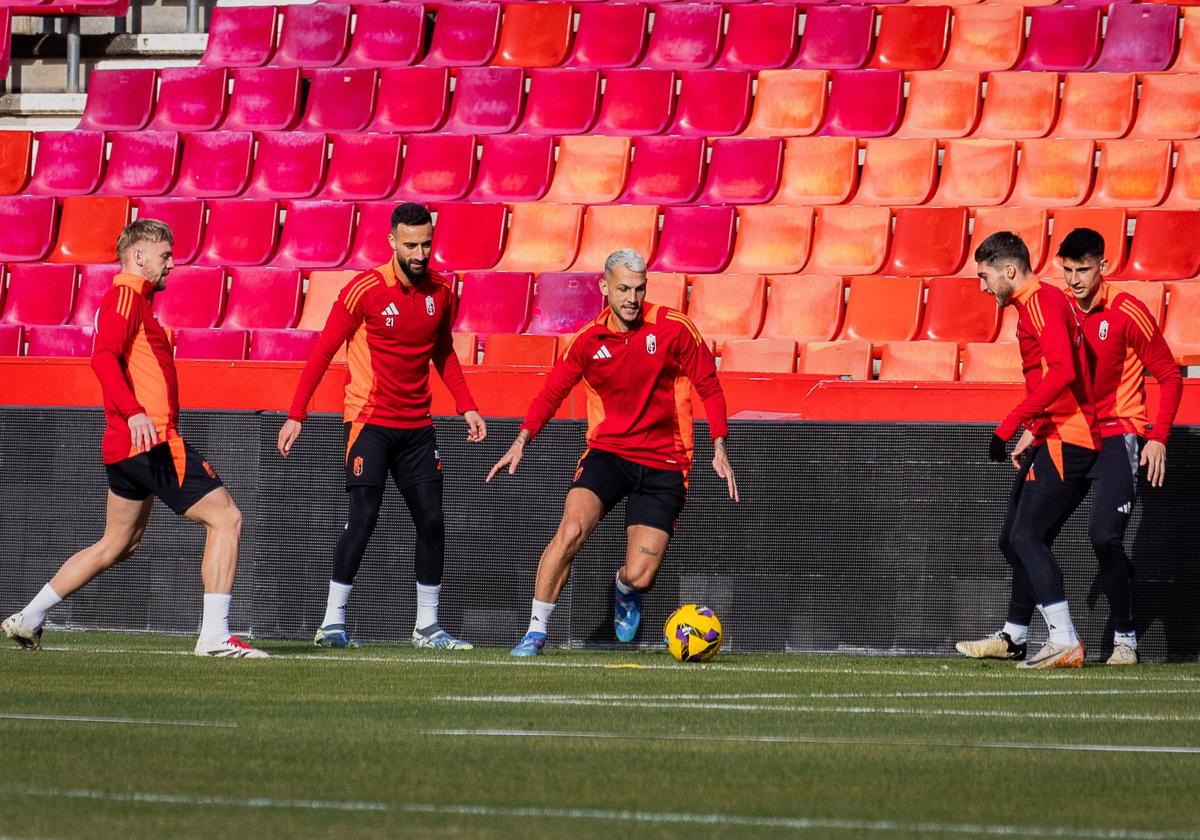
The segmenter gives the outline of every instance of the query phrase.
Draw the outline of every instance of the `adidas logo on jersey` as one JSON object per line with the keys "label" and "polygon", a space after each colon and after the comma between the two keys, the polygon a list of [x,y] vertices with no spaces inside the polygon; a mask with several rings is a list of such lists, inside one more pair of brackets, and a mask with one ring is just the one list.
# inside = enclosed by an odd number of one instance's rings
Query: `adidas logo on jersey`
{"label": "adidas logo on jersey", "polygon": [[399,315],[399,311],[395,303],[389,303],[387,307],[383,310],[381,314],[385,316],[394,316]]}
{"label": "adidas logo on jersey", "polygon": [[596,353],[592,357],[593,360],[608,359],[613,357],[607,347],[602,345]]}

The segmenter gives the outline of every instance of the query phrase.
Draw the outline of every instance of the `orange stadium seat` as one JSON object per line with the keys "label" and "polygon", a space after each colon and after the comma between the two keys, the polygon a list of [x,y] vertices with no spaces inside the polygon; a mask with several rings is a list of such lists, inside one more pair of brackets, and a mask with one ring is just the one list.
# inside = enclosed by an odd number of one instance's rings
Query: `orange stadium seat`
{"label": "orange stadium seat", "polygon": [[204,201],[189,199],[146,197],[137,200],[136,205],[138,218],[154,218],[164,222],[170,226],[174,235],[173,258],[177,265],[185,265],[193,262],[198,254],[203,235],[205,212]]}
{"label": "orange stadium seat", "polygon": [[1101,153],[1094,188],[1087,204],[1094,206],[1132,208],[1154,207],[1161,203],[1165,197],[1171,177],[1172,145],[1169,141],[1141,141],[1109,140],[1098,143]]}
{"label": "orange stadium seat", "polygon": [[825,135],[865,138],[892,135],[900,123],[903,109],[903,72],[896,70],[865,70],[861,71],[835,71],[831,73],[831,86],[824,124],[819,133]]}
{"label": "orange stadium seat", "polygon": [[134,196],[147,196],[162,195],[170,190],[176,178],[180,147],[179,136],[175,131],[144,131],[137,132],[118,132],[109,134],[110,154],[101,193]]}
{"label": "orange stadium seat", "polygon": [[94,325],[96,312],[103,297],[113,286],[113,279],[120,270],[119,264],[84,264],[79,267],[79,279],[72,313],[67,322],[70,326],[89,327]]}
{"label": "orange stadium seat", "polygon": [[227,131],[281,131],[293,127],[300,116],[301,86],[301,74],[298,68],[240,68],[232,71],[233,84],[226,115],[221,127]]}
{"label": "orange stadium seat", "polygon": [[1182,280],[1196,277],[1200,272],[1200,248],[1196,247],[1200,239],[1200,211],[1178,211],[1146,210],[1138,213],[1133,239],[1126,265],[1118,274],[1131,280]]}
{"label": "orange stadium seat", "polygon": [[105,164],[106,139],[103,131],[78,130],[63,132],[36,132],[37,148],[32,178],[26,190],[27,194],[60,197],[71,195],[85,195],[94,192],[100,184]]}
{"label": "orange stadium seat", "polygon": [[1127,139],[1191,140],[1200,137],[1200,74],[1184,73],[1165,73],[1161,74],[1148,74],[1142,77],[1136,117]]}
{"label": "orange stadium seat", "polygon": [[1029,9],[1029,29],[1023,57],[1017,66],[1018,70],[1068,72],[1088,68],[1094,61],[1101,45],[1102,7],[1096,6],[1058,5],[1051,7]]}
{"label": "orange stadium seat", "polygon": [[495,266],[496,270],[513,271],[565,271],[575,260],[578,252],[584,207],[577,205],[561,205],[545,203],[510,204],[510,224],[503,255]]}
{"label": "orange stadium seat", "polygon": [[879,6],[879,26],[872,58],[867,66],[871,68],[907,70],[930,70],[941,65],[947,51],[947,36],[950,25],[950,10],[948,6],[919,5]]}
{"label": "orange stadium seat", "polygon": [[1057,75],[1052,73],[998,72],[989,74],[979,124],[973,133],[974,137],[988,139],[1021,139],[1046,137],[1054,126],[1059,104],[1059,83]]}
{"label": "orange stadium seat", "polygon": [[638,137],[633,142],[633,152],[625,191],[620,199],[621,203],[676,204],[692,201],[700,191],[706,167],[707,144],[702,137]]}
{"label": "orange stadium seat", "polygon": [[875,32],[875,11],[871,5],[832,4],[807,6],[803,32],[796,60],[792,64],[793,68],[842,70],[863,68],[870,56]]}
{"label": "orange stadium seat", "polygon": [[552,181],[544,200],[560,203],[601,204],[616,201],[625,188],[630,164],[631,141],[628,137],[582,136],[562,136],[558,143],[558,152]]}
{"label": "orange stadium seat", "polygon": [[318,195],[322,198],[343,201],[380,200],[392,194],[397,185],[402,154],[402,136],[398,134],[355,133],[336,133],[329,136],[331,151],[325,183]]}
{"label": "orange stadium seat", "polygon": [[446,119],[450,100],[449,71],[444,68],[412,67],[391,67],[380,70],[374,118],[368,127],[368,131],[387,132],[430,132],[440,127]]}
{"label": "orange stadium seat", "polygon": [[278,204],[273,200],[220,199],[207,202],[208,216],[203,242],[197,261],[203,264],[223,266],[246,265],[261,265],[267,262],[274,252],[278,236]]}
{"label": "orange stadium seat", "polygon": [[708,68],[715,62],[720,50],[723,32],[724,8],[718,4],[678,3],[655,6],[653,23],[646,52],[639,66],[654,68],[680,70],[694,70]]}
{"label": "orange stadium seat", "polygon": [[20,356],[24,345],[24,331],[21,325],[0,323],[0,356]]}
{"label": "orange stadium seat", "polygon": [[28,343],[26,355],[33,357],[85,357],[91,355],[94,341],[94,332],[92,327],[49,325],[26,327],[25,338]]}
{"label": "orange stadium seat", "polygon": [[399,200],[423,202],[438,201],[453,201],[463,198],[470,189],[475,177],[476,157],[476,141],[474,135],[448,135],[438,134],[415,134],[408,136],[398,187],[393,197]]}
{"label": "orange stadium seat", "polygon": [[965,345],[962,352],[961,382],[1023,382],[1023,377],[1020,354],[1014,342],[996,343],[981,343],[973,342]]}
{"label": "orange stadium seat", "polygon": [[890,237],[891,215],[888,208],[858,207],[820,207],[816,209],[812,251],[805,269],[808,273],[841,275],[872,274],[880,270],[887,254]]}
{"label": "orange stadium seat", "polygon": [[1025,41],[1025,11],[1020,5],[997,5],[985,4],[955,7],[947,54],[941,66],[942,70],[955,70],[987,73],[1010,70],[1020,57]]}
{"label": "orange stadium seat", "polygon": [[87,80],[88,93],[82,118],[77,129],[108,131],[116,130],[135,131],[146,127],[151,117],[157,80],[156,71],[152,69],[134,68],[130,69],[104,69],[91,71]]}
{"label": "orange stadium seat", "polygon": [[631,67],[637,63],[645,48],[649,9],[643,4],[625,4],[597,3],[593,4],[581,4],[577,7],[578,25],[568,66],[586,69],[606,69]]}
{"label": "orange stadium seat", "polygon": [[927,277],[954,274],[964,265],[968,235],[969,213],[966,207],[948,207],[944,208],[898,208],[895,212],[895,220],[890,251],[883,272],[890,275]]}
{"label": "orange stadium seat", "polygon": [[278,250],[271,263],[278,267],[330,268],[342,265],[348,256],[352,242],[352,233],[355,214],[354,204],[348,202],[321,200],[301,200],[289,202],[283,223]]}
{"label": "orange stadium seat", "polygon": [[904,381],[943,382],[956,381],[958,373],[958,345],[952,342],[917,340],[919,341],[886,342],[881,345],[879,376],[880,381]]}
{"label": "orange stadium seat", "polygon": [[493,65],[527,68],[554,67],[560,65],[569,56],[573,27],[573,7],[568,3],[531,4],[513,3],[506,5],[497,49],[492,61]]}
{"label": "orange stadium seat", "polygon": [[688,286],[685,274],[674,272],[647,272],[647,289],[646,302],[668,307],[684,313],[687,308],[687,300]]}
{"label": "orange stadium seat", "polygon": [[850,278],[848,300],[842,328],[838,338],[873,342],[909,341],[915,338],[920,324],[924,289],[920,278],[902,278],[871,276],[862,276]]}
{"label": "orange stadium seat", "polygon": [[1011,192],[1016,172],[1017,146],[1014,140],[991,140],[958,139],[947,141],[944,146],[939,183],[931,203],[938,205],[978,207],[1003,204]]}
{"label": "orange stadium seat", "polygon": [[904,117],[894,136],[904,138],[922,138],[947,139],[965,137],[973,131],[978,120],[981,104],[979,75],[975,72],[938,70],[908,73],[909,89]]}
{"label": "orange stadium seat", "polygon": [[414,64],[421,57],[426,41],[425,10],[418,4],[394,3],[372,3],[355,6],[356,17],[349,50],[339,66],[349,68],[381,68],[387,66],[404,66]]}
{"label": "orange stadium seat", "polygon": [[621,248],[633,248],[649,262],[655,253],[658,236],[658,207],[651,205],[588,206],[584,215],[578,255],[571,268],[576,271],[601,271],[605,261],[611,253]]}
{"label": "orange stadium seat", "polygon": [[524,71],[518,68],[496,67],[477,68],[463,67],[455,70],[456,84],[450,106],[450,114],[441,131],[451,133],[483,134],[506,133],[512,131],[519,121],[524,93]]}
{"label": "orange stadium seat", "polygon": [[271,65],[309,69],[335,66],[340,62],[348,48],[351,20],[349,5],[319,4],[288,6],[282,10],[282,23],[277,47],[270,60]]}
{"label": "orange stadium seat", "polygon": [[472,366],[478,364],[478,351],[479,347],[478,336],[473,333],[467,333],[453,332],[452,339],[455,352],[462,366]]}
{"label": "orange stadium seat", "polygon": [[736,212],[734,207],[665,207],[658,250],[650,267],[656,271],[695,273],[716,273],[722,271],[730,261],[735,236]]}
{"label": "orange stadium seat", "polygon": [[1118,208],[1066,208],[1052,211],[1051,235],[1047,252],[1049,257],[1043,268],[1043,274],[1061,276],[1061,264],[1056,255],[1063,240],[1073,229],[1084,227],[1096,230],[1104,237],[1106,248],[1106,255],[1109,265],[1109,273],[1119,272],[1125,261],[1127,250],[1127,235],[1128,215],[1125,210]]}
{"label": "orange stadium seat", "polygon": [[[673,123],[667,132],[678,135],[712,137],[738,134],[746,127],[749,118],[752,96],[753,75],[745,71],[715,70],[692,70],[678,73],[681,83]],[[677,8],[669,5],[658,8]]]}
{"label": "orange stadium seat", "polygon": [[605,305],[605,299],[598,288],[602,274],[597,271],[581,273],[543,273],[538,276],[531,310],[531,319],[526,328],[526,333],[542,335],[573,334],[586,323],[596,318]]}
{"label": "orange stadium seat", "polygon": [[977,275],[973,255],[978,246],[991,234],[1002,231],[1010,231],[1020,236],[1029,249],[1032,270],[1039,270],[1044,260],[1049,226],[1049,216],[1047,210],[1036,208],[1010,207],[978,208],[974,213],[971,241],[968,248],[966,264],[960,274],[973,277]]}
{"label": "orange stadium seat", "polygon": [[376,267],[390,260],[394,254],[388,242],[388,235],[391,230],[390,218],[396,204],[393,200],[385,202],[360,202],[356,204],[358,217],[354,232],[350,255],[344,264],[345,268],[363,269]]}
{"label": "orange stadium seat", "polygon": [[804,344],[813,341],[830,341],[839,333],[845,305],[844,282],[840,276],[771,276],[765,319],[759,337],[763,339],[788,339]]}
{"label": "orange stadium seat", "polygon": [[930,198],[936,186],[938,166],[937,141],[929,139],[901,139],[885,138],[865,141],[865,157],[858,189],[853,200],[857,204],[888,206],[892,207],[923,204]]}
{"label": "orange stadium seat", "polygon": [[1181,9],[1182,23],[1177,51],[1175,60],[1170,69],[1171,74],[1200,72],[1200,9],[1193,7]]}
{"label": "orange stadium seat", "polygon": [[1174,144],[1177,152],[1170,191],[1163,203],[1164,208],[1191,209],[1200,208],[1200,141],[1185,141]]}
{"label": "orange stadium seat", "polygon": [[250,341],[250,332],[243,330],[229,329],[181,328],[174,330],[173,337],[176,358],[190,359],[229,360],[242,360],[246,358]]}
{"label": "orange stadium seat", "polygon": [[786,67],[794,59],[798,43],[798,8],[794,5],[747,4],[729,6],[727,30],[722,53],[715,66],[724,69],[761,71]]}
{"label": "orange stadium seat", "polygon": [[732,273],[749,274],[797,274],[808,260],[813,224],[813,208],[793,208],[778,206],[744,206],[738,208],[738,229],[732,258],[726,270]]}
{"label": "orange stadium seat", "polygon": [[765,203],[775,195],[780,183],[784,147],[782,138],[719,138],[712,141],[710,158],[705,188],[696,201],[703,204],[721,204],[752,205]]}
{"label": "orange stadium seat", "polygon": [[1094,173],[1094,142],[1086,139],[1047,139],[1023,141],[1013,191],[1007,203],[1023,207],[1069,207],[1081,204],[1091,191]]}
{"label": "orange stadium seat", "polygon": [[247,359],[259,361],[305,361],[311,356],[319,338],[319,332],[315,331],[295,329],[257,329],[251,331],[251,340]]}
{"label": "orange stadium seat", "polygon": [[29,177],[33,146],[33,132],[26,130],[0,130],[0,196],[17,194],[23,191]]}
{"label": "orange stadium seat", "polygon": [[1139,281],[1110,281],[1110,285],[1117,291],[1129,294],[1145,304],[1157,323],[1161,325],[1166,309],[1166,283],[1151,283]]}
{"label": "orange stadium seat", "polygon": [[487,341],[481,337],[497,333],[521,333],[529,321],[533,283],[532,274],[517,272],[467,272],[462,277],[462,287],[454,330],[460,332],[474,332],[480,335],[486,359]]}
{"label": "orange stadium seat", "polygon": [[670,121],[675,104],[676,74],[670,70],[616,69],[605,72],[605,85],[597,122],[593,129],[594,134],[621,136],[634,136],[658,134],[664,131]]}
{"label": "orange stadium seat", "polygon": [[1200,354],[1200,284],[1190,283],[1169,283],[1168,288],[1169,299],[1163,326],[1163,334],[1168,344],[1177,358]]}
{"label": "orange stadium seat", "polygon": [[597,118],[600,101],[600,71],[563,68],[528,70],[530,85],[523,117],[517,132],[523,134],[541,134],[558,136],[584,134],[589,130]]}
{"label": "orange stadium seat", "polygon": [[324,134],[303,132],[270,132],[259,134],[250,181],[244,194],[248,198],[296,199],[314,195],[323,181],[327,159],[327,142]]}
{"label": "orange stadium seat", "polygon": [[241,329],[286,329],[295,325],[300,315],[302,298],[302,282],[299,270],[262,267],[235,267],[230,270],[230,282],[225,311],[221,323],[223,327]]}
{"label": "orange stadium seat", "polygon": [[736,372],[771,373],[793,373],[796,367],[797,355],[796,341],[788,339],[741,339],[726,341],[722,350],[720,367],[723,373]]}
{"label": "orange stadium seat", "polygon": [[480,202],[520,202],[535,201],[543,196],[549,188],[554,168],[554,140],[551,136],[488,135],[480,138],[481,157],[478,164],[474,187],[466,200]]}
{"label": "orange stadium seat", "polygon": [[30,264],[9,264],[8,288],[0,315],[0,322],[27,325],[60,325],[66,323],[72,311],[75,293],[76,269],[74,265]]}
{"label": "orange stadium seat", "polygon": [[130,221],[132,208],[130,199],[125,197],[71,196],[62,200],[62,208],[56,245],[48,257],[48,262],[67,263],[91,263],[112,262],[116,260],[116,242],[121,232]]}
{"label": "orange stadium seat", "polygon": [[488,64],[496,52],[501,23],[502,6],[498,3],[475,3],[465,2],[439,6],[428,51],[421,64],[432,67],[474,67]]}
{"label": "orange stadium seat", "polygon": [[1104,139],[1118,138],[1125,135],[1131,127],[1136,104],[1137,77],[1131,73],[1102,73],[1081,72],[1066,74],[1057,122],[1051,133],[1055,138]]}
{"label": "orange stadium seat", "polygon": [[[758,73],[756,90],[750,119],[742,135],[749,136],[790,137],[812,135],[823,123],[829,77],[826,70],[763,70]],[[788,8],[781,6],[757,6],[757,8]]]}
{"label": "orange stadium seat", "polygon": [[487,340],[484,348],[483,365],[499,365],[549,367],[554,364],[556,357],[556,337],[551,335],[534,335],[503,333],[492,334]]}
{"label": "orange stadium seat", "polygon": [[436,208],[437,218],[429,266],[436,270],[482,270],[492,268],[499,260],[503,248],[507,210],[504,204],[469,205],[465,204],[438,204]]}
{"label": "orange stadium seat", "polygon": [[313,271],[309,275],[300,318],[296,326],[297,331],[321,331],[325,325],[333,305],[343,288],[356,276],[357,271]]}
{"label": "orange stadium seat", "polygon": [[43,259],[50,249],[54,237],[56,202],[54,198],[50,197],[20,195],[0,197],[0,261],[33,261]]}
{"label": "orange stadium seat", "polygon": [[801,349],[798,364],[798,372],[811,375],[839,378],[844,376],[856,380],[870,380],[872,371],[872,347],[869,341],[847,341],[810,342]]}
{"label": "orange stadium seat", "polygon": [[212,8],[209,26],[209,36],[201,64],[225,68],[248,67],[260,67],[268,62],[274,50],[279,8],[274,6],[228,7],[223,6]]}
{"label": "orange stadium seat", "polygon": [[228,85],[228,71],[222,67],[170,67],[159,70],[159,85],[154,115],[148,127],[152,129],[166,131],[207,131],[215,129],[225,115]]}
{"label": "orange stadium seat", "polygon": [[780,186],[772,203],[793,206],[805,206],[842,203],[848,201],[857,188],[859,173],[857,140],[847,137],[814,137],[810,138],[791,138],[786,141],[783,167]]}
{"label": "orange stadium seat", "polygon": [[999,308],[991,296],[980,291],[978,279],[963,277],[935,277],[928,281],[922,324],[917,337],[933,341],[965,343],[991,341],[996,337],[1000,320]]}
{"label": "orange stadium seat", "polygon": [[226,295],[226,276],[223,268],[187,266],[174,269],[170,275],[170,294],[154,295],[153,306],[154,314],[164,327],[171,329],[183,327],[211,328],[220,322]]}
{"label": "orange stadium seat", "polygon": [[1017,326],[1018,314],[1015,307],[1005,307],[1001,313],[1001,321],[1000,328],[994,343],[1017,343]]}
{"label": "orange stadium seat", "polygon": [[714,343],[719,348],[727,341],[733,339],[752,339],[757,337],[762,326],[766,303],[766,278],[762,276],[728,274],[689,276],[691,291],[688,309],[688,315],[705,339]]}
{"label": "orange stadium seat", "polygon": [[320,68],[306,72],[309,83],[304,114],[298,127],[301,132],[355,132],[363,130],[372,119],[375,109],[375,102],[378,74],[374,69],[348,69],[340,68]]}

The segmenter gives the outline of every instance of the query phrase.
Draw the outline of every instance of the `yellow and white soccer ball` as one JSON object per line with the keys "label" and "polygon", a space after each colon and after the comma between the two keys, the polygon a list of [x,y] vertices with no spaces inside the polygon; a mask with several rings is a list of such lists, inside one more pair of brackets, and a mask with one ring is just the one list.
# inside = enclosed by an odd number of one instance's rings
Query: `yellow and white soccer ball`
{"label": "yellow and white soccer ball", "polygon": [[685,604],[675,611],[667,620],[664,627],[664,641],[668,650],[675,659],[681,662],[705,662],[710,660],[717,654],[722,642],[723,634],[721,622],[712,610],[707,607],[695,604]]}

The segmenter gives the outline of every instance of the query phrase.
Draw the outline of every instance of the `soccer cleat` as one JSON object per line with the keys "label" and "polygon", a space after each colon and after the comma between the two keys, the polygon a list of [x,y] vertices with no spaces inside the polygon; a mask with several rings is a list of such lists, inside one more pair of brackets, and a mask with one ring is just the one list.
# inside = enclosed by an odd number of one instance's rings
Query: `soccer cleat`
{"label": "soccer cleat", "polygon": [[1026,669],[1084,668],[1085,652],[1081,642],[1074,645],[1057,645],[1048,640],[1036,655],[1027,661],[1019,663],[1016,667]]}
{"label": "soccer cleat", "polygon": [[231,635],[225,639],[217,641],[208,641],[198,640],[194,652],[196,656],[227,658],[267,658],[268,654],[264,651],[252,647],[241,640],[237,636]]}
{"label": "soccer cleat", "polygon": [[412,641],[413,647],[444,650],[473,650],[474,646],[470,643],[454,637],[435,624],[421,630],[413,628]]}
{"label": "soccer cleat", "polygon": [[1001,631],[978,640],[962,641],[955,644],[956,650],[968,658],[979,659],[991,658],[1021,661],[1026,658],[1027,648],[1027,643],[1015,643],[1008,634]]}
{"label": "soccer cleat", "polygon": [[1127,644],[1119,643],[1115,643],[1112,653],[1105,663],[1107,665],[1135,665],[1139,663],[1137,649]]}
{"label": "soccer cleat", "polygon": [[635,591],[627,595],[623,594],[618,587],[615,591],[614,614],[614,631],[619,642],[626,643],[632,642],[637,632],[640,622],[640,594]]}
{"label": "soccer cleat", "polygon": [[24,613],[16,613],[4,620],[0,625],[7,637],[13,640],[23,649],[32,650],[40,649],[41,645],[42,628],[31,629],[23,625]]}
{"label": "soccer cleat", "polygon": [[314,645],[320,647],[343,649],[348,648],[358,648],[362,645],[356,640],[349,636],[344,624],[330,624],[319,628],[314,638]]}
{"label": "soccer cleat", "polygon": [[510,651],[510,655],[517,657],[531,657],[540,655],[545,644],[547,637],[545,633],[541,633],[534,631],[528,631],[517,645]]}

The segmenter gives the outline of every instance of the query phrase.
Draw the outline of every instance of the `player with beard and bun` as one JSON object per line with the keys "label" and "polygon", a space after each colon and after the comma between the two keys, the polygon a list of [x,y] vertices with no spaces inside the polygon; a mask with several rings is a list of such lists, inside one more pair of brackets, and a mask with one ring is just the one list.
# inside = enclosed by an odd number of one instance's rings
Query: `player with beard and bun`
{"label": "player with beard and bun", "polygon": [[346,631],[345,610],[359,565],[378,520],[383,494],[389,475],[405,501],[417,532],[414,556],[417,608],[412,640],[415,647],[467,651],[474,647],[442,630],[437,619],[444,560],[444,531],[441,465],[431,411],[429,368],[431,362],[448,388],[468,426],[468,442],[483,442],[487,428],[475,405],[453,347],[451,331],[456,303],[453,279],[428,269],[434,229],[430,212],[420,204],[404,203],[393,210],[389,242],[395,256],[390,262],[355,276],[342,290],[299,381],[289,416],[278,436],[278,451],[287,458],[298,438],[314,393],[338,349],[347,342],[347,368],[344,409],[345,437],[345,484],[349,497],[347,522],[336,549],[325,615],[313,641],[317,646],[339,648],[359,646]]}

